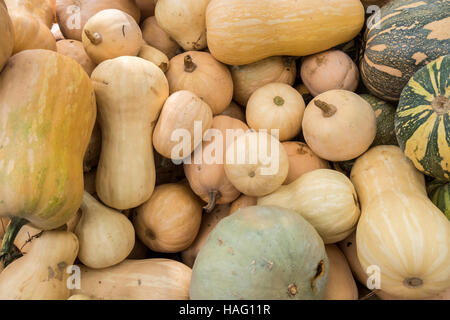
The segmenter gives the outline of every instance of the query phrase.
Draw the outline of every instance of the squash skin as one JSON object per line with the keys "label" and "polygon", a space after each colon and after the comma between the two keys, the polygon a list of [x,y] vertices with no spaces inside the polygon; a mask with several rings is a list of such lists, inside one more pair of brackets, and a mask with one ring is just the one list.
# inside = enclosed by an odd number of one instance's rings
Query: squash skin
{"label": "squash skin", "polygon": [[81,266],[81,289],[74,289],[71,294],[84,294],[90,296],[94,299],[105,300],[189,300],[189,286],[192,272],[190,268],[178,261],[166,259],[144,259],[142,260],[126,260],[118,265],[104,269],[96,270]]}
{"label": "squash skin", "polygon": [[92,84],[86,73],[74,60],[52,51],[38,49],[22,51],[11,58],[0,76],[0,110],[5,125],[1,132],[3,147],[0,151],[2,162],[0,192],[3,196],[0,202],[0,216],[14,216],[26,219],[36,227],[47,230],[59,227],[72,217],[80,206],[83,190],[83,158],[96,120],[96,102]]}
{"label": "squash skin", "polygon": [[165,54],[170,59],[174,57],[180,49],[180,47],[158,24],[155,17],[151,16],[143,21],[141,24],[141,28],[143,36],[143,38],[147,44],[158,49]]}
{"label": "squash skin", "polygon": [[0,38],[0,71],[1,71],[6,62],[11,55],[14,47],[14,28],[7,9],[5,4],[3,0],[0,0],[0,31],[1,29]]}
{"label": "squash skin", "polygon": [[258,198],[245,195],[242,195],[234,201],[231,205],[230,210],[230,214],[235,212],[239,209],[244,208],[249,206],[253,206],[257,205],[257,199]]}
{"label": "squash skin", "polygon": [[73,40],[69,39],[65,39],[56,42],[56,48],[57,52],[72,58],[80,64],[90,77],[96,66],[96,64],[90,59],[85,50],[81,41]]}
{"label": "squash skin", "polygon": [[7,6],[10,13],[15,13],[30,14],[36,18],[42,23],[49,29],[51,28],[53,23],[55,20],[55,0],[4,0]]}
{"label": "squash skin", "polygon": [[[294,212],[276,207],[251,206],[240,210],[221,220],[210,234],[206,242],[200,251],[194,264],[190,290],[190,296],[192,300],[214,299],[225,300],[247,299],[252,300],[275,300],[279,299],[292,300],[319,299],[323,298],[328,277],[329,263],[322,240],[312,226],[300,216]],[[321,270],[317,270],[319,265],[323,266]]]}
{"label": "squash skin", "polygon": [[142,46],[138,54],[138,57],[140,57],[154,63],[164,72],[166,72],[169,68],[169,59],[164,53],[157,49],[151,46],[147,45],[142,45]]}
{"label": "squash skin", "polygon": [[450,54],[439,58],[417,71],[402,91],[395,119],[395,129],[398,142],[405,154],[414,164],[419,171],[442,181],[450,181],[450,125],[449,121],[450,113]]}
{"label": "squash skin", "polygon": [[246,123],[245,114],[241,107],[233,101],[230,104],[220,115],[228,116],[242,121]]}
{"label": "squash skin", "polygon": [[224,63],[231,65],[239,65],[248,64],[272,56],[282,55],[299,56],[309,55],[326,50],[352,39],[359,33],[364,23],[364,9],[360,1],[354,0],[344,0],[340,1],[320,0],[313,1],[305,0],[296,1],[290,0],[248,0],[244,2],[240,0],[211,0],[206,12],[207,40],[209,49],[215,58]]}
{"label": "squash skin", "polygon": [[27,254],[13,262],[0,273],[0,299],[5,300],[65,300],[69,297],[70,293],[66,283],[70,273],[66,273],[66,268],[74,263],[78,250],[78,241],[76,237],[73,233],[62,231],[46,231],[38,238],[33,241],[32,246]]}
{"label": "squash skin", "polygon": [[448,182],[444,184],[436,180],[427,187],[428,194],[432,202],[444,213],[446,217],[450,220],[450,183]]}
{"label": "squash skin", "polygon": [[372,94],[386,101],[398,101],[402,90],[415,72],[425,65],[441,56],[449,54],[450,46],[448,31],[450,27],[450,20],[448,16],[450,5],[446,0],[398,0],[392,1],[381,8],[381,23],[375,23],[365,31],[365,52],[360,64],[361,75],[363,82]]}
{"label": "squash skin", "polygon": [[[120,210],[136,207],[149,199],[153,191],[155,183],[155,166],[153,157],[152,136],[154,125],[169,91],[168,84],[163,72],[154,64],[138,57],[121,57],[105,61],[96,68],[91,76],[97,98],[99,114],[99,122],[102,132],[102,148],[96,176],[96,189],[99,197],[106,205]],[[133,141],[132,145],[128,141]]]}
{"label": "squash skin", "polygon": [[450,286],[450,253],[448,249],[450,242],[450,222],[427,197],[423,175],[415,169],[411,162],[405,157],[400,148],[393,146],[378,146],[371,149],[358,159],[352,169],[351,179],[359,195],[362,211],[356,234],[357,248],[357,255],[364,271],[371,265],[378,265],[381,271],[381,289],[388,294],[408,299],[414,299],[425,298],[440,293]]}

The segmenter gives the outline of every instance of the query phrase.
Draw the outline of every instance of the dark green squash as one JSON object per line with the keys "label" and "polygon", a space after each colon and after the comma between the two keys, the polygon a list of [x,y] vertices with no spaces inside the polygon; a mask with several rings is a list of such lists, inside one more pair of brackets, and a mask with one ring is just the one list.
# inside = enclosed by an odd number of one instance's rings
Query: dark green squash
{"label": "dark green squash", "polygon": [[430,63],[415,73],[402,92],[398,108],[396,113],[395,126],[397,138],[399,145],[418,170],[430,176],[443,181],[450,181],[450,81],[450,54]]}
{"label": "dark green squash", "polygon": [[268,300],[279,299],[293,300],[322,299],[324,295],[328,278],[329,265],[323,242],[314,228],[303,218],[295,212],[277,207],[261,206],[251,206],[239,210],[219,222],[209,236],[197,257],[194,264],[190,290],[190,298],[194,300],[203,299],[231,300],[240,299]]}
{"label": "dark green squash", "polygon": [[378,15],[374,14],[368,22],[369,27],[365,35],[365,50],[363,58],[360,64],[361,77],[366,87],[376,96],[386,101],[398,101],[403,88],[414,73],[423,66],[439,57],[450,53],[450,39],[448,31],[450,27],[450,1],[446,0],[394,0],[382,7],[380,13],[382,18],[377,24],[375,19]]}
{"label": "dark green squash", "polygon": [[428,194],[431,200],[446,216],[450,221],[450,182],[445,183],[435,180],[427,186]]}

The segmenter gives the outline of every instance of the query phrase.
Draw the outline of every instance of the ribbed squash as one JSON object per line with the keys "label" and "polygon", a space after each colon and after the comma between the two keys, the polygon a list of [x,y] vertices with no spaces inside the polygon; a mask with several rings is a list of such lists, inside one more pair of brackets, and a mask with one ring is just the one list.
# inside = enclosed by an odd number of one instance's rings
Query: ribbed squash
{"label": "ribbed squash", "polygon": [[[404,87],[413,74],[423,66],[443,55],[449,54],[450,48],[450,35],[448,31],[450,27],[450,19],[448,15],[450,4],[449,0],[395,0],[382,7],[380,12],[367,22],[369,26],[365,35],[365,52],[360,67],[363,83],[375,95],[384,100],[397,102]],[[381,16],[380,22],[374,21],[373,18]]]}
{"label": "ribbed squash", "polygon": [[3,0],[0,0],[0,72],[12,52],[14,45],[14,31],[12,22],[9,15],[5,4]]}
{"label": "ribbed squash", "polygon": [[442,183],[436,180],[429,184],[427,188],[428,194],[431,200],[446,216],[450,221],[450,183],[446,183],[442,184]]}
{"label": "ribbed squash", "polygon": [[450,58],[449,54],[430,63],[415,73],[402,92],[396,115],[395,124],[396,133],[399,145],[418,170],[435,178],[445,181],[450,181]]}

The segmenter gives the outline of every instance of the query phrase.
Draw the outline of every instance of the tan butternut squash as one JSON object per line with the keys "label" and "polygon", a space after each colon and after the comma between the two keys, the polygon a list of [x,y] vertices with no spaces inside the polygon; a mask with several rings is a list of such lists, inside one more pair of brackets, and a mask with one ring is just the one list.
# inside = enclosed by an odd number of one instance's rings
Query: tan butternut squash
{"label": "tan butternut squash", "polygon": [[171,93],[182,90],[189,90],[205,101],[211,108],[214,115],[222,113],[231,102],[233,93],[233,82],[228,68],[216,60],[208,52],[200,52],[190,51],[178,55],[170,60],[170,67],[166,74],[168,80]]}
{"label": "tan butternut squash", "polygon": [[271,194],[258,199],[258,205],[277,206],[293,210],[302,215],[307,221],[313,225],[322,238],[325,244],[335,243],[342,240],[350,234],[356,227],[360,214],[360,210],[356,192],[350,180],[344,175],[336,171],[328,169],[318,169],[313,171],[306,173],[290,184],[281,187]]}
{"label": "tan butternut squash", "polygon": [[155,9],[155,16],[160,26],[164,30],[186,51],[193,50],[199,50],[203,49],[207,46],[206,39],[205,12],[210,0],[185,0],[181,2],[177,0],[158,0]]}
{"label": "tan butternut squash", "polygon": [[246,123],[245,114],[240,106],[233,101],[230,104],[220,115],[228,116],[242,121]]}
{"label": "tan butternut squash", "polygon": [[[295,137],[300,133],[305,105],[302,97],[299,92],[287,84],[279,83],[270,83],[256,90],[251,96],[247,104],[246,113],[247,122],[250,128],[257,130],[265,129],[271,134],[277,134],[280,141],[285,141]],[[272,130],[279,130],[276,132]]]}
{"label": "tan butternut squash", "polygon": [[[211,129],[211,136],[207,133],[201,149],[196,150],[190,162],[184,164],[184,172],[192,190],[204,201],[208,203],[204,208],[207,212],[211,212],[216,204],[226,204],[235,200],[241,194],[227,178],[225,173],[224,164],[226,159],[225,155],[227,146],[231,144],[235,138],[240,134],[244,134],[248,129],[247,125],[241,121],[227,116],[217,116],[213,118]],[[236,135],[228,139],[227,134],[227,130],[232,130]],[[214,134],[220,134],[219,138]],[[213,130],[219,130],[215,133]]]}
{"label": "tan butternut squash", "polygon": [[85,266],[96,269],[109,267],[117,264],[126,259],[134,247],[135,235],[134,229],[132,223],[122,214],[103,205],[85,191],[83,195],[83,201],[81,206],[82,216],[76,227],[75,232],[78,238],[80,247],[78,257]]}
{"label": "tan butternut squash", "polygon": [[258,132],[252,131],[240,136],[227,148],[226,153],[225,173],[230,182],[241,192],[249,196],[264,196],[278,189],[283,183],[287,176],[289,164],[286,152],[278,140],[266,132]]}
{"label": "tan butternut squash", "polygon": [[[82,43],[82,42],[76,40],[72,40],[68,39],[69,40],[61,40],[56,42],[57,52],[72,58],[80,64],[89,76],[90,76],[94,69],[95,69],[96,65],[89,57],[86,52]],[[93,134],[96,130],[95,127]],[[98,130],[98,126],[97,127]]]}
{"label": "tan butternut squash", "polygon": [[288,175],[286,179],[283,184],[290,184],[304,174],[311,171],[318,169],[330,169],[330,166],[328,162],[320,158],[309,148],[307,144],[301,142],[293,141],[287,141],[282,143],[287,153],[289,162],[289,168]]}
{"label": "tan butternut squash", "polygon": [[140,50],[138,54],[138,56],[151,62],[158,66],[163,72],[167,71],[169,67],[169,59],[164,53],[157,49],[148,45],[143,45]]}
{"label": "tan butternut squash", "polygon": [[[185,158],[190,155],[195,148],[203,142],[200,139],[203,135],[212,125],[213,114],[209,105],[196,95],[190,91],[182,90],[171,94],[164,104],[153,134],[153,143],[156,151],[165,157],[174,160],[180,160]],[[199,138],[195,139],[195,131],[202,136]],[[199,127],[196,131],[196,123]]]}
{"label": "tan butternut squash", "polygon": [[133,221],[137,236],[150,249],[157,252],[179,252],[189,247],[195,239],[201,224],[202,210],[200,201],[190,189],[189,187],[182,184],[167,184],[156,187],[152,197],[145,203],[136,210],[136,215]]}
{"label": "tan butternut squash", "polygon": [[41,229],[36,228],[30,225],[26,225],[21,228],[16,237],[14,241],[14,245],[19,249],[22,254],[27,254],[32,246],[32,242],[36,239],[42,234],[43,230]]}
{"label": "tan butternut squash", "polygon": [[263,59],[259,61],[250,64],[239,66],[233,66],[230,70],[234,85],[233,99],[241,105],[246,106],[249,98],[255,90],[267,84],[275,82],[284,83],[289,85],[293,85],[296,77],[296,66],[295,59],[291,57],[276,56]]}
{"label": "tan butternut squash", "polygon": [[16,13],[20,14],[31,15],[35,18],[49,29],[51,28],[53,23],[55,20],[55,0],[4,0],[7,6],[10,13]]}
{"label": "tan butternut squash", "polygon": [[189,267],[175,260],[163,259],[146,259],[142,260],[126,260],[118,265],[100,270],[87,268],[81,265],[81,289],[72,290],[72,294],[84,294],[90,296],[94,299],[109,300],[189,300],[189,289],[192,271]]}
{"label": "tan butternut squash", "polygon": [[140,20],[140,11],[134,0],[94,0],[96,1],[88,0],[56,0],[56,9],[57,21],[58,21],[62,32],[65,38],[81,41],[82,39],[82,31],[87,21],[98,12],[108,9],[118,9],[132,16],[138,24]]}
{"label": "tan butternut squash", "polygon": [[249,206],[253,206],[257,204],[257,199],[258,198],[245,195],[242,195],[234,201],[233,202],[231,205],[230,209],[230,213],[234,213],[235,212],[239,209],[244,208]]}
{"label": "tan butternut squash", "polygon": [[116,58],[122,56],[137,56],[143,43],[142,33],[137,23],[132,16],[120,10],[114,9],[109,9],[100,11],[89,19],[86,23],[83,29],[82,38],[83,45],[88,55],[94,63],[98,64],[106,60]]}
{"label": "tan butternut squash", "polygon": [[138,57],[120,57],[103,62],[95,69],[91,77],[97,97],[99,116],[99,122],[102,132],[102,148],[96,176],[96,190],[99,197],[106,205],[120,210],[136,207],[150,198],[155,184],[155,170],[152,143],[152,130],[164,102],[168,96],[168,84],[163,72],[156,65]]}
{"label": "tan butternut squash", "polygon": [[8,265],[0,274],[0,299],[5,300],[65,300],[69,297],[70,293],[66,283],[70,273],[65,271],[68,266],[73,265],[78,252],[78,240],[74,234],[66,231],[46,231],[37,239],[33,243],[27,254]]}
{"label": "tan butternut squash", "polygon": [[219,221],[230,214],[230,206],[227,204],[216,206],[213,211],[203,216],[200,228],[196,238],[194,242],[185,250],[181,254],[183,263],[192,268],[194,264],[196,258],[199,252],[203,246],[207,238]]}
{"label": "tan butternut squash", "polygon": [[415,299],[426,298],[441,293],[450,287],[450,253],[448,249],[450,242],[450,222],[429,199],[427,195],[423,176],[405,156],[399,147],[393,146],[376,146],[357,159],[351,171],[351,178],[361,200],[362,212],[356,233],[357,251],[358,258],[364,271],[372,265],[379,266],[381,290],[387,294],[408,299]]}
{"label": "tan butternut squash", "polygon": [[14,28],[11,20],[6,6],[3,0],[0,0],[0,72],[4,65],[13,52],[14,44]]}
{"label": "tan butternut squash", "polygon": [[355,93],[345,90],[330,90],[315,97],[308,105],[305,111],[302,124],[303,134],[306,142],[313,152],[323,159],[331,161],[344,161],[353,159],[357,157],[367,150],[374,140],[376,133],[376,116],[372,108],[369,103]]}
{"label": "tan butternut squash", "polygon": [[343,0],[339,1],[331,0],[269,0],[265,1],[257,0],[211,0],[206,13],[207,39],[209,50],[221,62],[232,65],[239,65],[248,64],[272,56],[281,55],[304,56],[323,51],[353,39],[359,32],[363,26],[365,18],[364,9],[360,1],[356,0]]}
{"label": "tan butternut squash", "polygon": [[159,26],[155,17],[151,16],[142,22],[141,27],[143,38],[147,44],[159,50],[165,54],[170,59],[176,55],[179,50],[181,50],[180,46]]}
{"label": "tan butternut squash", "polygon": [[140,10],[141,14],[141,21],[144,20],[149,17],[154,16],[154,13],[157,0],[135,0],[137,6]]}

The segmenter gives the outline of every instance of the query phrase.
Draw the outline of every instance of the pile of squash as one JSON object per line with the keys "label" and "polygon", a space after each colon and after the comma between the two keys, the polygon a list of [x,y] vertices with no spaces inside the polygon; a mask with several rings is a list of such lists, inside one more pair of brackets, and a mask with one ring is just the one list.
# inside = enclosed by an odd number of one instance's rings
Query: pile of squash
{"label": "pile of squash", "polygon": [[449,2],[445,0],[397,0],[393,1],[325,0],[0,0],[0,262],[0,299],[331,299],[450,299],[450,37]]}

